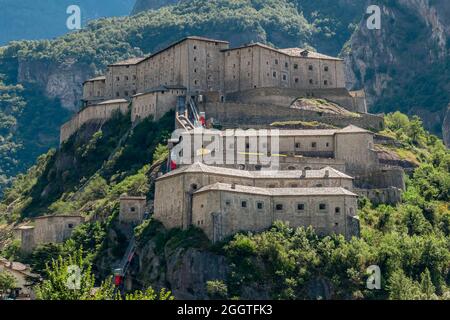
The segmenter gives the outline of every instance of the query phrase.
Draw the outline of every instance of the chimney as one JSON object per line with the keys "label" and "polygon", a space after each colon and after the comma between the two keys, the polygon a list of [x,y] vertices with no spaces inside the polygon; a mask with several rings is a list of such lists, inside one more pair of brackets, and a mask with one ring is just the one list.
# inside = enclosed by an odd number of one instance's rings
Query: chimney
{"label": "chimney", "polygon": [[327,170],[329,169],[325,170],[325,174],[324,177],[327,178],[329,177],[329,170]]}
{"label": "chimney", "polygon": [[236,189],[236,184],[234,183],[231,184],[231,189],[234,189],[232,190]]}

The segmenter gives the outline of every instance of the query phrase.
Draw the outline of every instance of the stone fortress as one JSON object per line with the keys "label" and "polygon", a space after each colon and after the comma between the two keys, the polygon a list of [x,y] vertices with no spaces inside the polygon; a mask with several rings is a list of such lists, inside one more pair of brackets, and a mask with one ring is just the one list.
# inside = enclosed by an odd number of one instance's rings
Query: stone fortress
{"label": "stone fortress", "polygon": [[[200,37],[188,37],[146,57],[134,58],[109,65],[105,75],[88,80],[83,85],[83,107],[73,118],[61,127],[61,144],[65,142],[87,122],[105,122],[116,112],[131,114],[131,122],[135,123],[148,117],[158,120],[170,110],[175,110],[175,125],[182,133],[169,141],[170,155],[167,173],[156,180],[153,216],[168,228],[187,228],[193,225],[202,229],[213,242],[222,240],[240,231],[262,231],[278,220],[287,222],[292,226],[312,226],[320,234],[340,233],[348,239],[359,234],[359,225],[357,215],[357,195],[367,196],[376,202],[397,203],[404,186],[402,169],[379,158],[374,146],[374,132],[384,128],[383,116],[367,113],[364,91],[350,92],[345,88],[344,62],[340,59],[300,48],[277,49],[260,43],[255,43],[231,49],[228,42]],[[271,153],[271,144],[264,146],[269,157],[276,157],[279,165],[276,171],[266,168],[254,158],[263,142],[250,130],[234,133],[224,146],[217,143],[228,131],[211,130],[212,127],[226,129],[267,129],[268,136],[278,141],[277,155]],[[122,222],[137,223],[142,217],[145,199],[123,196],[121,200],[121,213],[119,217]],[[270,125],[274,122],[291,120],[306,122],[315,121],[330,125],[334,129],[276,129]],[[206,165],[208,157],[231,147],[236,161]],[[198,135],[205,143],[199,148],[192,143]],[[319,110],[310,104],[320,103]]]}

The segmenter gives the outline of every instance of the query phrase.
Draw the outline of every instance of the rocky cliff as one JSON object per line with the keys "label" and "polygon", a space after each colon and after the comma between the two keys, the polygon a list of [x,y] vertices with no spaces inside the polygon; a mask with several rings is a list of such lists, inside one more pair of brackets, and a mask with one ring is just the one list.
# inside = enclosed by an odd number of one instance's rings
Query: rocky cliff
{"label": "rocky cliff", "polygon": [[450,147],[450,105],[449,103],[443,123],[442,129],[443,133],[443,140],[447,147]]}
{"label": "rocky cliff", "polygon": [[69,58],[60,63],[49,61],[39,61],[19,59],[17,77],[19,83],[36,83],[43,91],[48,99],[58,99],[63,107],[74,112],[78,109],[80,101],[82,97],[82,88],[81,83],[93,75],[95,71],[87,64],[77,62],[75,58]]}
{"label": "rocky cliff", "polygon": [[366,19],[362,20],[357,31],[353,35],[343,52],[347,67],[347,79],[349,88],[365,88],[370,108],[374,111],[388,112],[398,109],[409,114],[416,114],[422,117],[427,128],[435,133],[440,133],[442,122],[450,97],[450,2],[443,0],[432,1],[426,0],[398,0],[394,1],[370,1],[381,7],[381,30],[369,30],[366,25]]}

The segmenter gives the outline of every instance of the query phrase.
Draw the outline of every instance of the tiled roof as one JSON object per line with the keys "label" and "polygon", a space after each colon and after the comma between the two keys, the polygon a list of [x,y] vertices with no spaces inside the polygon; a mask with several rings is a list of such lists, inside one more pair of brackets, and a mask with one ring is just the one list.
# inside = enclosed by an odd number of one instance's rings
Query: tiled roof
{"label": "tiled roof", "polygon": [[297,57],[302,56],[302,53],[307,53],[307,55],[305,55],[305,58],[325,59],[328,60],[341,60],[341,59],[323,54],[305,49],[301,48],[286,48],[284,49],[279,49],[280,52],[287,54],[287,55]]}
{"label": "tiled roof", "polygon": [[220,183],[215,183],[204,187],[198,190],[195,194],[211,190],[226,191],[241,193],[256,194],[272,196],[355,196],[356,198],[357,195],[343,188],[339,187],[326,187],[304,188],[264,188],[248,186],[236,185],[234,187],[230,184]]}
{"label": "tiled roof", "polygon": [[66,215],[60,214],[58,215],[48,215],[36,217],[33,218],[34,220],[41,219],[61,218],[83,218],[83,216],[79,214],[68,214]]}
{"label": "tiled roof", "polygon": [[153,88],[141,93],[138,93],[135,95],[132,96],[135,97],[149,94],[157,92],[172,90],[177,90],[175,89],[182,90],[186,90],[186,88],[185,86],[177,85],[164,85]]}
{"label": "tiled roof", "polygon": [[213,39],[204,37],[196,36],[188,36],[177,41],[159,50],[144,58],[139,62],[141,62],[157,55],[187,40],[197,40],[201,41],[223,43],[227,44],[229,43],[228,41]]}
{"label": "tiled roof", "polygon": [[339,129],[339,133],[371,133],[370,131],[363,129],[354,125],[348,125],[348,126],[340,130]]}
{"label": "tiled roof", "polygon": [[108,100],[98,103],[97,105],[113,104],[116,103],[125,103],[129,102],[125,99],[111,99],[113,100]]}
{"label": "tiled roof", "polygon": [[[266,130],[268,136],[277,134],[280,136],[332,136],[338,133],[372,133],[369,131],[361,128],[354,125],[350,125],[341,129],[272,129]],[[189,131],[189,133],[200,133],[208,135],[214,135],[227,136],[226,131],[221,131],[199,128]],[[238,130],[229,132],[233,132],[233,136],[252,136],[261,135],[262,130]]]}
{"label": "tiled roof", "polygon": [[106,77],[104,76],[100,76],[96,77],[86,80],[85,83],[88,82],[98,81],[102,80],[106,80]]}
{"label": "tiled roof", "polygon": [[[315,59],[323,59],[330,60],[341,61],[342,59],[315,52],[306,49],[298,48],[292,48],[278,49],[259,42],[255,42],[257,43],[253,43],[237,47],[223,50],[225,51],[229,51],[257,46],[270,50],[274,51],[293,57],[299,57]],[[304,56],[300,53],[307,51],[307,55]]]}
{"label": "tiled roof", "polygon": [[[251,171],[211,166],[198,162],[191,165],[182,167],[166,174],[158,179],[163,179],[172,176],[184,173],[208,173],[229,176],[233,176],[254,179],[304,179],[325,178],[325,173],[327,170],[330,178],[338,178],[351,179],[353,178],[331,167],[326,167],[319,170],[308,170],[304,171],[300,170],[292,170],[282,171],[278,170],[272,171],[268,171],[264,170],[260,171]],[[307,175],[302,178],[303,171]]]}
{"label": "tiled roof", "polygon": [[115,63],[108,65],[111,66],[122,66],[131,65],[135,65],[144,60],[146,58],[144,57],[133,57],[135,58],[130,58],[125,60],[119,61]]}

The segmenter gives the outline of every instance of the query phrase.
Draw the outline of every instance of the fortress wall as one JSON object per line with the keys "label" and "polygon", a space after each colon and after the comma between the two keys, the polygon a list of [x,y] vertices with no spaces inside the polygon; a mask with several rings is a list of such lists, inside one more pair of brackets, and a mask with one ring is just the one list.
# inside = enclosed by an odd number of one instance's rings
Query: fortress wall
{"label": "fortress wall", "polygon": [[[193,202],[193,215],[192,220],[194,225],[204,230],[209,239],[215,242],[241,231],[249,231],[258,232],[268,228],[277,220],[287,222],[292,227],[311,226],[320,234],[328,234],[333,233],[342,234],[347,237],[351,236],[347,228],[347,216],[354,216],[357,209],[357,202],[356,197],[344,196],[275,196],[247,193],[237,193],[223,190],[209,190],[194,194]],[[319,204],[326,204],[326,210],[319,210]],[[298,206],[301,202],[304,206],[304,210],[299,211]],[[257,202],[264,204],[262,209],[258,209]],[[276,210],[277,204],[282,204],[282,210]],[[242,202],[246,202],[246,207],[242,207]],[[335,213],[336,208],[339,208],[340,213]]]}
{"label": "fortress wall", "polygon": [[106,99],[117,99],[121,98],[126,99],[130,99],[133,95],[137,93],[137,85],[138,81],[137,76],[137,65],[130,64],[132,65],[113,65],[109,66],[106,75],[106,84],[105,88],[106,94]]}
{"label": "fortress wall", "polygon": [[346,172],[354,174],[371,172],[379,166],[377,153],[372,150],[373,146],[373,135],[370,133],[357,133],[353,132],[351,133],[345,133],[337,132],[335,135],[335,157],[338,159],[344,160],[346,164]]}
{"label": "fortress wall", "polygon": [[237,102],[249,104],[269,104],[286,107],[290,107],[295,100],[301,97],[306,97],[323,98],[340,105],[349,111],[365,113],[366,110],[355,105],[354,99],[345,88],[323,89],[312,89],[290,88],[282,88],[273,86],[271,87],[256,88],[239,92],[231,92],[226,95],[226,101],[231,102]]}
{"label": "fortress wall", "polygon": [[104,99],[106,92],[106,84],[104,79],[101,79],[97,80],[90,80],[86,81],[83,85],[83,100],[88,102],[89,104],[89,101],[97,101],[103,99]]}
{"label": "fortress wall", "polygon": [[169,111],[175,109],[177,102],[178,97],[186,94],[186,90],[182,89],[170,89],[164,90],[151,92],[134,96],[132,102],[131,121],[133,122],[139,119],[143,119],[152,115],[154,120],[158,120],[162,117]]}
{"label": "fortress wall", "polygon": [[49,217],[42,217],[34,220],[35,225],[34,232],[34,244],[37,245],[44,243],[61,243],[70,236],[75,227],[84,222],[84,217],[66,216],[68,217],[60,216],[51,216]]}
{"label": "fortress wall", "polygon": [[328,59],[320,59],[308,57],[292,56],[286,54],[260,45],[250,45],[250,46],[231,49],[224,52],[225,77],[224,92],[230,92],[243,91],[255,88],[273,87],[284,88],[306,88],[310,89],[333,88],[345,88],[343,61]]}
{"label": "fortress wall", "polygon": [[385,167],[377,169],[371,171],[365,175],[361,175],[355,176],[355,186],[362,188],[384,189],[385,188],[394,187],[401,190],[405,190],[405,186],[404,173],[403,169],[394,167]]}
{"label": "fortress wall", "polygon": [[353,117],[331,114],[320,113],[313,111],[281,107],[274,105],[252,104],[235,103],[231,102],[227,103],[218,103],[211,102],[203,105],[203,110],[208,118],[214,118],[214,121],[226,127],[236,127],[236,125],[267,125],[274,122],[293,121],[297,120],[308,122],[316,121],[339,127],[344,127],[350,124],[363,128],[378,131],[385,127],[383,117],[370,114],[358,114],[358,116]]}
{"label": "fortress wall", "polygon": [[394,205],[401,202],[402,196],[402,190],[394,187],[388,187],[390,188],[372,189],[359,189],[357,188],[352,191],[362,197],[367,197],[372,203],[376,205],[383,204],[387,204]]}
{"label": "fortress wall", "polygon": [[112,103],[97,105],[90,106],[80,111],[70,120],[61,126],[60,131],[60,142],[61,144],[68,140],[73,134],[87,122],[92,120],[96,120],[105,121],[111,118],[114,112],[118,111],[125,115],[128,111],[129,103],[127,102],[118,102],[116,103]]}

